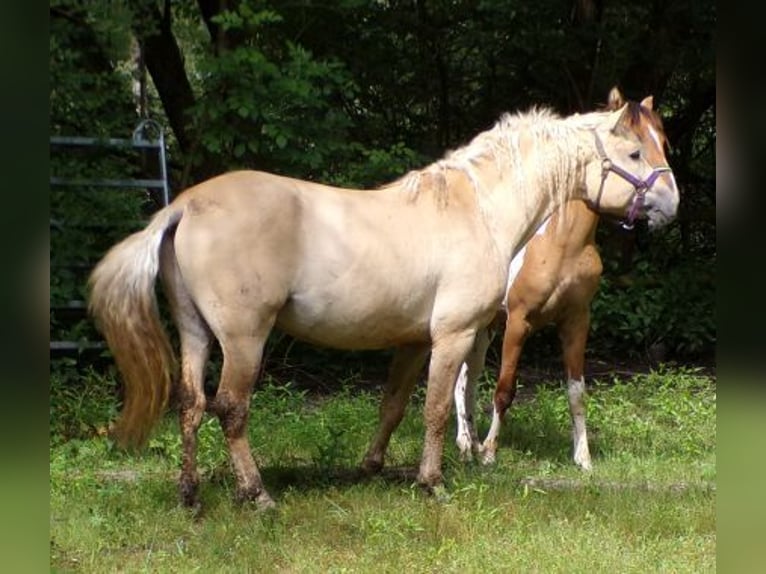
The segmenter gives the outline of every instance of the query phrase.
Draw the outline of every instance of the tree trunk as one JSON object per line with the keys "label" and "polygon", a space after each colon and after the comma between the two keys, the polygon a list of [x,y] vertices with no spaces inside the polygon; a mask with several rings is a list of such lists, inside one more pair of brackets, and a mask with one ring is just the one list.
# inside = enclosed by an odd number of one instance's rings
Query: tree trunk
{"label": "tree trunk", "polygon": [[244,41],[244,37],[241,31],[233,30],[225,30],[212,19],[223,11],[236,11],[240,3],[240,0],[198,0],[198,5],[204,21],[210,35],[215,56],[227,51]]}
{"label": "tree trunk", "polygon": [[171,29],[171,17],[170,0],[165,0],[164,13],[160,11],[154,2],[142,2],[138,4],[132,27],[142,47],[146,66],[157,90],[171,127],[183,152],[187,153],[192,149],[193,139],[188,114],[195,101],[192,89],[187,76],[182,55]]}

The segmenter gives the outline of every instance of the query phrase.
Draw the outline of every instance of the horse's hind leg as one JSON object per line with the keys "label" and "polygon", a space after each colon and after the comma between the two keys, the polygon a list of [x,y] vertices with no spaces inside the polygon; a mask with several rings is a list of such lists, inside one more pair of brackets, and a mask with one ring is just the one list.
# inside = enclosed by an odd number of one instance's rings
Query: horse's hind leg
{"label": "horse's hind leg", "polygon": [[181,352],[181,376],[178,390],[179,416],[182,438],[182,467],[179,484],[181,502],[187,507],[197,507],[199,503],[197,498],[199,479],[196,462],[197,434],[205,410],[206,402],[203,388],[204,380],[204,367],[209,357],[212,335],[208,326],[199,313],[184,285],[176,264],[171,241],[164,241],[162,254],[163,258],[162,273],[163,284],[179,331]]}
{"label": "horse's hind leg", "polygon": [[250,449],[247,431],[251,393],[258,374],[265,341],[273,320],[262,328],[254,329],[249,333],[235,336],[231,335],[220,338],[223,355],[223,365],[221,379],[215,398],[209,407],[218,416],[229,450],[236,477],[236,499],[240,502],[254,501],[259,509],[274,507],[274,502],[263,486],[262,479]]}
{"label": "horse's hind leg", "polygon": [[573,456],[575,463],[584,470],[591,470],[592,466],[588,443],[586,425],[586,411],[584,401],[585,388],[584,381],[584,357],[588,334],[590,318],[588,309],[584,308],[568,316],[559,326],[559,334],[562,345],[564,363],[567,376],[569,405],[572,422],[573,446]]}
{"label": "horse's hind leg", "polygon": [[182,504],[193,508],[199,504],[197,496],[199,481],[199,477],[196,464],[197,434],[205,410],[206,402],[203,388],[204,380],[204,368],[209,356],[211,337],[205,326],[198,324],[195,328],[182,331],[181,340],[182,361],[179,394],[180,422],[182,437],[182,468],[179,487]]}
{"label": "horse's hind leg", "polygon": [[369,474],[379,472],[383,466],[384,457],[391,435],[402,419],[409,399],[417,381],[417,377],[425,362],[429,349],[429,345],[418,345],[403,346],[396,349],[390,368],[387,382],[379,411],[379,426],[362,463],[362,469]]}

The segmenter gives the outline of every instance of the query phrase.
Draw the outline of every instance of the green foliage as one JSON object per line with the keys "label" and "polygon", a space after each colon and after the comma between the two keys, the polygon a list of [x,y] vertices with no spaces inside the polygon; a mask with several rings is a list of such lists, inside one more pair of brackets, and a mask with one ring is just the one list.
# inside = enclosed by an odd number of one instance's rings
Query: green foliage
{"label": "green foliage", "polygon": [[282,20],[277,13],[267,10],[256,10],[247,2],[240,2],[235,11],[225,11],[214,19],[227,31],[246,32],[253,40],[244,41],[199,63],[200,74],[204,77],[203,91],[192,113],[205,152],[220,159],[222,170],[246,167],[305,177],[317,176],[323,171],[333,173],[333,164],[342,165],[343,158],[348,155],[346,133],[351,122],[343,109],[343,102],[353,99],[355,88],[343,65],[336,61],[318,61],[304,47],[288,41],[277,42],[273,48],[259,41],[268,30],[268,26]]}
{"label": "green foliage", "polygon": [[392,181],[412,169],[427,164],[425,158],[414,150],[406,146],[402,141],[385,148],[365,148],[360,144],[353,144],[349,147],[357,156],[356,160],[348,163],[343,172],[342,165],[336,174],[326,173],[324,179],[338,185],[350,187],[370,187],[380,185]]}
{"label": "green foliage", "polygon": [[[50,65],[50,118],[52,135],[130,138],[138,120],[131,96],[131,70],[121,64],[130,59],[130,30],[126,20],[126,7],[120,3],[111,5],[95,4],[90,11],[76,4],[56,1],[51,4]],[[94,337],[89,323],[62,308],[71,302],[85,300],[85,281],[91,266],[117,240],[142,225],[147,214],[156,209],[156,203],[144,191],[108,189],[90,186],[52,186],[50,192],[51,310],[51,339],[56,340],[82,340]],[[50,148],[50,176],[69,180],[100,179],[126,179],[140,175],[146,159],[139,154],[123,150],[56,145]]]}
{"label": "green foliage", "polygon": [[104,375],[91,368],[81,369],[75,360],[65,358],[57,361],[51,368],[49,396],[49,419],[51,444],[59,444],[75,439],[84,439],[105,435],[109,425],[116,416],[119,407],[114,373]]}
{"label": "green foliage", "polygon": [[51,13],[49,43],[50,103],[49,115],[52,133],[62,135],[113,136],[122,133],[129,135],[134,127],[136,116],[131,99],[131,71],[115,63],[130,59],[130,33],[124,8],[117,4],[110,6],[95,2],[91,11],[77,4],[58,1],[51,2]]}
{"label": "green foliage", "polygon": [[674,357],[692,357],[712,352],[716,343],[715,290],[708,266],[701,265],[701,261],[690,260],[679,263],[661,275],[649,261],[639,260],[633,269],[630,282],[626,284],[607,274],[602,278],[599,291],[592,304],[591,346],[600,350],[625,355],[646,356],[653,346],[662,345]]}

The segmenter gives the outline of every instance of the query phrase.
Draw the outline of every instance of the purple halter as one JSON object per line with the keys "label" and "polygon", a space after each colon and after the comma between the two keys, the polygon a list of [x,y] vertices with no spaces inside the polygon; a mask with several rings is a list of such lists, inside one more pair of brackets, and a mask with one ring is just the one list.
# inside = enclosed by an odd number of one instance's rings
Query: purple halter
{"label": "purple halter", "polygon": [[608,157],[601,141],[598,135],[594,133],[595,137],[597,152],[602,159],[602,178],[597,201],[597,208],[600,200],[607,175],[610,171],[615,173],[627,181],[634,186],[635,195],[628,211],[626,220],[622,223],[622,227],[627,230],[633,229],[635,220],[643,206],[646,192],[652,187],[659,176],[663,173],[672,171],[669,166],[664,166],[654,167],[652,171],[646,179],[641,179],[615,164]]}

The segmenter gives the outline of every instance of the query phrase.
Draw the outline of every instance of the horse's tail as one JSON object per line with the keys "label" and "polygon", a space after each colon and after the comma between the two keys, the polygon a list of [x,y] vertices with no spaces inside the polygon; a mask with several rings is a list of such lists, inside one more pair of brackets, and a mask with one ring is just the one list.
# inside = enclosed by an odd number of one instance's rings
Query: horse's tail
{"label": "horse's tail", "polygon": [[114,429],[117,442],[124,447],[144,445],[151,431],[165,411],[170,393],[176,360],[167,334],[161,323],[155,292],[155,285],[160,266],[160,247],[167,231],[181,219],[186,201],[180,198],[157,213],[146,228],[129,236],[111,248],[95,268],[89,278],[89,309],[113,354],[124,383],[124,398],[122,411]]}

